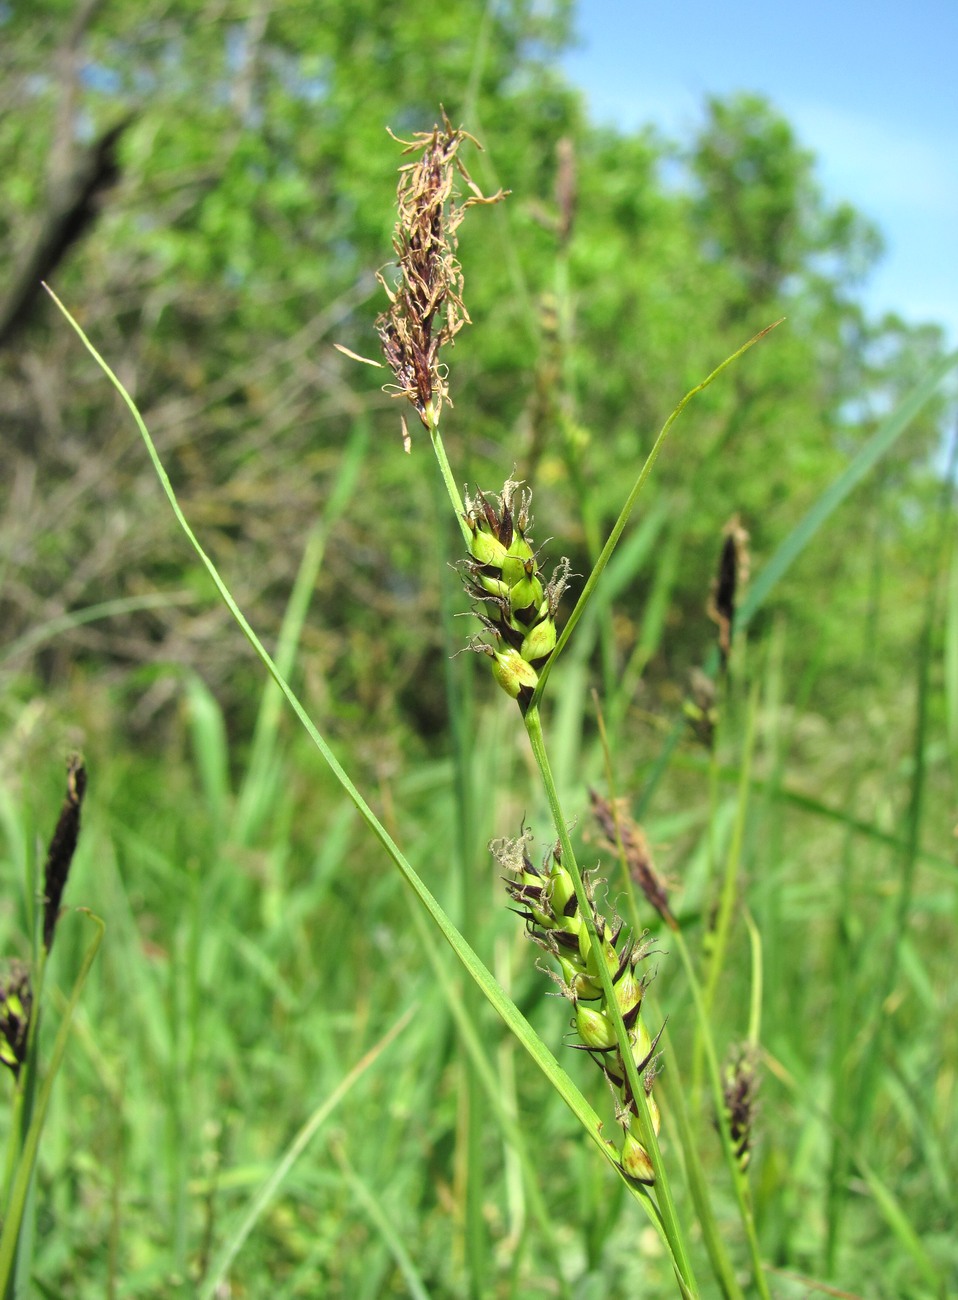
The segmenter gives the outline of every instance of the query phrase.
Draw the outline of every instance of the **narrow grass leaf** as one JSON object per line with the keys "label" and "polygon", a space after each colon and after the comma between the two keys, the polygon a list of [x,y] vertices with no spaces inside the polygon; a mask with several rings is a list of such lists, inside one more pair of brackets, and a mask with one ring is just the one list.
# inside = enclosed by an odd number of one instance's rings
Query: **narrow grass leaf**
{"label": "narrow grass leaf", "polygon": [[598,559],[589,575],[579,599],[558,639],[555,649],[541,671],[530,706],[535,707],[541,699],[550,671],[567,643],[574,629],[592,600],[599,580],[610,560],[626,527],[635,504],[652,471],[671,428],[691,400],[705,389],[742,355],[782,322],[778,321],[760,331],[718,366],[700,383],[686,393],[667,419],[656,439]]}
{"label": "narrow grass leaf", "polygon": [[333,1153],[344,1177],[369,1220],[379,1234],[402,1277],[409,1296],[414,1300],[430,1300],[430,1296],[397,1229],[382,1202],[366,1180],[360,1177],[349,1162],[341,1143],[333,1143]]}
{"label": "narrow grass leaf", "polygon": [[255,1195],[242,1218],[221,1249],[199,1290],[198,1300],[214,1300],[220,1289],[233,1262],[258,1221],[275,1196],[289,1172],[329,1116],[349,1094],[361,1078],[412,1019],[416,1008],[410,1007],[384,1036],[356,1064],[304,1124],[269,1177]]}
{"label": "narrow grass leaf", "polygon": [[186,698],[196,766],[205,803],[218,840],[224,827],[230,793],[228,746],[225,721],[219,703],[202,680],[192,673],[186,683]]}
{"label": "narrow grass leaf", "polygon": [[54,640],[78,627],[105,619],[140,611],[172,608],[195,604],[197,599],[196,594],[188,591],[170,591],[118,598],[94,604],[83,609],[74,610],[34,626],[10,643],[0,651],[0,665],[15,661],[18,656],[30,653],[42,645]]}
{"label": "narrow grass leaf", "polygon": [[736,629],[742,631],[830,516],[895,443],[934,395],[943,379],[958,362],[958,351],[943,358],[883,423],[856,455],[843,472],[831,483],[796,527],[783,542],[754,580],[736,615]]}

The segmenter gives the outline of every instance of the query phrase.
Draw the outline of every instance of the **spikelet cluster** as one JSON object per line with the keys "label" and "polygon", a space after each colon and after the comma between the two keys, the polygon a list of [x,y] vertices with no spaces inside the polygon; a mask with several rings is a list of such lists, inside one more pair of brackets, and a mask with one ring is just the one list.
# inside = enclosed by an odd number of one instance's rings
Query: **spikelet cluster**
{"label": "spikelet cluster", "polygon": [[[380,276],[390,304],[375,322],[386,362],[394,375],[393,395],[409,399],[427,429],[438,420],[442,403],[449,398],[444,368],[439,361],[440,348],[450,343],[469,318],[462,299],[463,277],[456,255],[457,231],[469,206],[497,202],[506,196],[502,190],[487,198],[479,191],[457,154],[467,139],[480,148],[474,138],[460,128],[455,130],[444,113],[443,123],[405,143],[404,153],[419,155],[401,168],[397,192],[398,216],[393,242],[400,277],[394,289]],[[457,174],[471,192],[468,198],[456,201],[455,182]],[[403,443],[408,452],[410,439],[403,419]]]}
{"label": "spikelet cluster", "polygon": [[33,997],[30,977],[26,966],[21,962],[12,960],[7,971],[0,975],[0,1063],[5,1065],[18,1077],[26,1056]]}
{"label": "spikelet cluster", "polygon": [[631,1091],[601,983],[599,962],[605,962],[611,975],[616,1001],[628,1034],[637,1073],[643,1085],[655,1133],[659,1128],[659,1112],[653,1095],[655,1043],[650,1038],[640,1013],[648,976],[635,974],[637,965],[648,955],[647,947],[637,944],[618,919],[611,925],[594,903],[595,881],[586,881],[600,951],[593,945],[575,893],[572,877],[562,865],[559,845],[552,846],[540,868],[535,867],[526,848],[531,837],[527,831],[516,841],[499,841],[490,846],[500,865],[507,871],[506,889],[525,921],[530,937],[555,960],[559,971],[548,971],[574,1008],[574,1025],[581,1041],[573,1046],[588,1052],[599,1065],[616,1096],[617,1117],[625,1132],[618,1159],[625,1174],[647,1185],[654,1181],[652,1162],[641,1141],[636,1101]]}
{"label": "spikelet cluster", "polygon": [[492,658],[493,672],[501,687],[526,710],[537,684],[539,673],[555,648],[557,639],[555,616],[569,577],[569,561],[562,559],[550,579],[545,583],[531,537],[531,493],[518,482],[507,480],[500,495],[478,493],[474,499],[466,495],[465,521],[469,531],[469,558],[461,565],[466,591],[476,604],[475,612],[493,641],[473,640],[471,648]]}
{"label": "spikelet cluster", "polygon": [[750,1045],[740,1045],[732,1050],[725,1067],[723,1080],[724,1118],[740,1170],[744,1173],[749,1165],[753,1140],[759,1082],[758,1067],[755,1050]]}
{"label": "spikelet cluster", "polygon": [[723,528],[724,538],[717,575],[713,583],[707,607],[708,615],[718,626],[718,641],[722,671],[726,671],[731,650],[737,604],[750,573],[749,534],[742,525],[738,515],[734,515]]}
{"label": "spikelet cluster", "polygon": [[[52,947],[63,897],[79,836],[81,808],[86,788],[86,769],[79,755],[72,755],[67,762],[66,795],[48,848],[43,877],[43,947],[48,954]],[[23,963],[14,959],[0,968],[0,1064],[6,1065],[17,1078],[26,1059],[34,996],[29,968]]]}

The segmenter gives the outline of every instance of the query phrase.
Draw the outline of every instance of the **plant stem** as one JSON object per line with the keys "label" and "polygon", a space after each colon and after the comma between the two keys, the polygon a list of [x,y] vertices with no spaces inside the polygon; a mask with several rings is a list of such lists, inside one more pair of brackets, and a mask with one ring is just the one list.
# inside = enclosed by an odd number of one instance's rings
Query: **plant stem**
{"label": "plant stem", "polygon": [[470,535],[465,519],[465,509],[447,457],[438,426],[438,416],[431,406],[428,410],[430,438],[451,505],[464,540],[468,546]]}
{"label": "plant stem", "polygon": [[681,931],[677,929],[672,936],[686,972],[695,1007],[698,1024],[697,1046],[704,1054],[723,1152],[730,1175],[751,1258],[753,1278],[757,1294],[764,1300],[771,1300],[762,1263],[747,1184],[734,1153],[728,1126],[724,1119],[724,1102],[721,1075],[711,1030],[709,1010],[694,968],[694,964]]}
{"label": "plant stem", "polygon": [[[642,1142],[650,1157],[654,1171],[656,1200],[663,1229],[672,1257],[673,1265],[684,1295],[696,1295],[696,1286],[684,1239],[676,1213],[668,1178],[649,1112],[644,1084],[638,1077],[632,1046],[619,1009],[611,973],[606,962],[599,959],[597,967],[608,1014],[614,1025],[618,1049],[631,1093],[635,1101]],[[562,864],[572,878],[581,913],[594,951],[601,954],[603,948],[595,924],[592,905],[577,864],[546,751],[538,707],[533,704],[525,714],[525,725],[550,806],[562,853]]]}
{"label": "plant stem", "polygon": [[[728,849],[713,937],[713,945],[709,960],[703,996],[704,1014],[702,1025],[707,1029],[727,957],[738,884],[740,862],[745,832],[756,730],[758,687],[756,683],[750,694],[744,749],[741,762],[737,806],[731,841]],[[700,1072],[699,1064],[702,1047],[702,1034],[696,1040],[694,1077],[697,1085]]]}

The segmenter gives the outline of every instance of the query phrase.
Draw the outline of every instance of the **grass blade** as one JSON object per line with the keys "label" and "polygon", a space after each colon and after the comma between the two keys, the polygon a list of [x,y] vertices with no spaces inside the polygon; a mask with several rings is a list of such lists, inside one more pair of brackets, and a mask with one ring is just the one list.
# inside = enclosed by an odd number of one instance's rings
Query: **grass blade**
{"label": "grass blade", "polygon": [[666,420],[653,445],[598,559],[588,577],[579,599],[558,639],[555,649],[541,671],[529,708],[536,707],[541,699],[550,672],[591,600],[603,571],[607,565],[624,531],[636,502],[651,472],[672,427],[690,401],[706,388],[740,357],[778,325],[779,320],[756,334],[684,396]]}
{"label": "grass blade", "polygon": [[297,1134],[272,1173],[253,1198],[241,1220],[224,1244],[199,1291],[199,1300],[212,1300],[218,1293],[235,1258],[293,1166],[326,1120],[380,1055],[401,1032],[412,1018],[415,1008],[409,1008],[380,1041],[361,1058],[333,1091],[312,1114]]}
{"label": "grass blade", "polygon": [[777,584],[830,516],[906,430],[912,421],[934,395],[943,379],[958,362],[958,351],[943,358],[923,380],[882,424],[845,469],[828,487],[778,549],[753,582],[736,615],[736,631],[743,630]]}

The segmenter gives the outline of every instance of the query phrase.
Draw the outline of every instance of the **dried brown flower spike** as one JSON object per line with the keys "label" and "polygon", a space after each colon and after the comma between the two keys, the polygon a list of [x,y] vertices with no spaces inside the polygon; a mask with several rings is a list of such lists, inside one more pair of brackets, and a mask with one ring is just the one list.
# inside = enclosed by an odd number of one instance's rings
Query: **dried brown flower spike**
{"label": "dried brown flower spike", "polygon": [[666,885],[655,868],[644,833],[631,816],[624,800],[608,800],[594,790],[590,790],[591,809],[603,836],[600,846],[623,858],[633,882],[641,889],[646,899],[672,930],[678,927],[669,907]]}
{"label": "dried brown flower spike", "polygon": [[[487,199],[475,185],[457,154],[464,139],[481,146],[461,128],[453,129],[444,112],[442,127],[435,125],[430,133],[417,133],[412,142],[404,142],[404,153],[420,153],[419,158],[402,166],[397,190],[398,218],[393,240],[400,274],[394,289],[379,275],[391,305],[376,321],[384,356],[395,377],[394,395],[409,399],[427,430],[437,424],[443,400],[449,400],[446,378],[437,358],[443,344],[450,343],[469,317],[462,300],[463,275],[456,257],[457,232],[467,208],[477,203],[494,203],[506,196],[502,189]],[[472,195],[458,203],[453,184],[457,171]],[[407,452],[411,444],[404,419],[403,440]]]}

